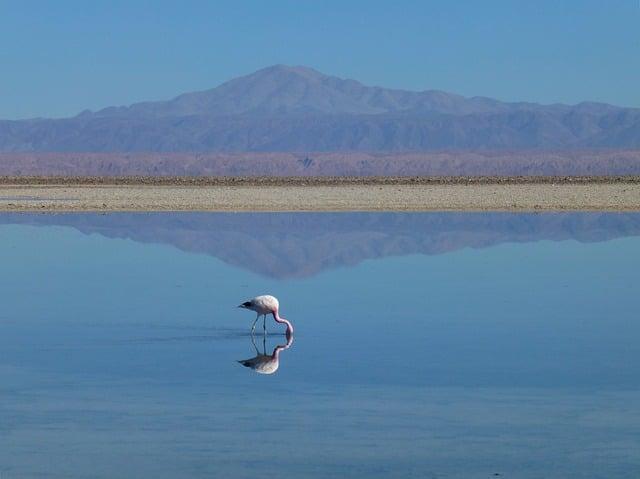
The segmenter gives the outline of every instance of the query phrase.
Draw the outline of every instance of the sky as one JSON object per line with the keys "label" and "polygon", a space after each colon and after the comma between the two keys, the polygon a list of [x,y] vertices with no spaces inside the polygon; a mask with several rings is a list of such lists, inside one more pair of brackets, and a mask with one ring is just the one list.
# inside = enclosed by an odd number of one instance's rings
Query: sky
{"label": "sky", "polygon": [[507,101],[522,101],[575,103],[587,100],[640,108],[640,0],[547,0],[435,1],[417,0],[375,1],[241,0],[199,1],[69,1],[0,0],[0,119],[73,116],[83,110],[171,98],[183,92],[208,89],[230,79],[274,64],[305,65],[335,76],[356,79],[368,85],[414,90],[439,89],[468,96],[483,95]]}

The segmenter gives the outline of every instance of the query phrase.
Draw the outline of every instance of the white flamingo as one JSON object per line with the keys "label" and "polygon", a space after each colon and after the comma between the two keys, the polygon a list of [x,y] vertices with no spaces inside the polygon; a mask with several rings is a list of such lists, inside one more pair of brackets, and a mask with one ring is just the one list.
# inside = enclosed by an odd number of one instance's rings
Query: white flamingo
{"label": "white flamingo", "polygon": [[245,302],[237,307],[247,309],[257,312],[256,318],[253,323],[251,332],[254,333],[257,321],[263,315],[263,326],[264,334],[266,334],[266,317],[268,314],[272,314],[276,322],[284,324],[287,326],[286,333],[288,339],[293,333],[293,326],[289,321],[279,316],[279,303],[278,299],[270,295],[259,295]]}

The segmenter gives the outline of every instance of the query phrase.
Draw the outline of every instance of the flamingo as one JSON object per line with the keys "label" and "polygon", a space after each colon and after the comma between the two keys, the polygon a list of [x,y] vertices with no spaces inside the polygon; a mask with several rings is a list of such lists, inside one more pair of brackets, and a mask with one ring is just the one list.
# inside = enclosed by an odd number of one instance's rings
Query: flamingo
{"label": "flamingo", "polygon": [[271,355],[266,355],[264,350],[265,346],[265,343],[263,339],[263,353],[261,354],[256,345],[252,335],[252,342],[257,354],[255,357],[249,359],[237,361],[244,366],[252,369],[260,374],[273,374],[279,369],[279,358],[280,352],[289,348],[293,342],[293,336],[289,335],[287,337],[287,343],[284,345],[279,345],[275,347]]}
{"label": "flamingo", "polygon": [[288,339],[293,333],[293,326],[289,321],[279,316],[279,303],[278,299],[270,295],[259,295],[239,305],[238,307],[255,311],[257,314],[256,318],[253,323],[251,333],[254,334],[257,321],[263,315],[263,326],[264,334],[266,334],[266,317],[268,314],[272,314],[276,322],[286,324],[286,335]]}

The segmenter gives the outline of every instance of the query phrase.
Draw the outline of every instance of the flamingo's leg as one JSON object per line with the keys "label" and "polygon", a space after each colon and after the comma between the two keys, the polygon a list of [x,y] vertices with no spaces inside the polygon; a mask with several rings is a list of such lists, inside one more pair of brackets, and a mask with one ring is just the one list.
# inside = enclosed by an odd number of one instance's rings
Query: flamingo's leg
{"label": "flamingo's leg", "polygon": [[265,336],[266,334],[266,315],[267,314],[263,315],[263,330]]}
{"label": "flamingo's leg", "polygon": [[251,331],[252,336],[255,332],[256,324],[260,316],[260,314],[257,314],[256,318],[253,323]]}

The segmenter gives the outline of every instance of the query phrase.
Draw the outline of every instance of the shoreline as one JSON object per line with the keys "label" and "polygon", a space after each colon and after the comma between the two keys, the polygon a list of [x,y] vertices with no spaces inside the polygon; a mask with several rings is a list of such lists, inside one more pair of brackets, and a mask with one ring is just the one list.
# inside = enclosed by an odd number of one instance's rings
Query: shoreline
{"label": "shoreline", "polygon": [[339,178],[321,177],[177,177],[0,177],[0,211],[10,212],[155,211],[523,211],[640,211],[640,177],[628,177],[343,177]]}
{"label": "shoreline", "polygon": [[640,175],[590,176],[8,176],[0,176],[0,186],[22,185],[27,186],[81,186],[102,185],[125,186],[297,186],[381,185],[460,185],[479,184],[483,185],[520,184],[640,184]]}

